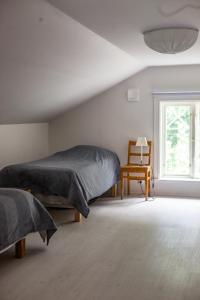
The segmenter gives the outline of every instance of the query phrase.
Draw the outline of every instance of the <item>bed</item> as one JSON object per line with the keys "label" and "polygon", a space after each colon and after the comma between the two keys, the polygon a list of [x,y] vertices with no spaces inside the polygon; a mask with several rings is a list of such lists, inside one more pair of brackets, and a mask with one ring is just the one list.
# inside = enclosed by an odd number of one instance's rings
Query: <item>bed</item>
{"label": "bed", "polygon": [[42,204],[33,195],[28,192],[16,189],[6,188],[0,188],[0,253],[5,251],[12,246],[15,245],[15,256],[19,258],[23,257],[25,253],[25,239],[28,234],[34,232],[39,232],[42,240],[48,244],[50,239],[57,229],[55,224],[52,218]]}
{"label": "bed", "polygon": [[88,202],[92,199],[96,198],[100,196],[112,187],[119,181],[120,163],[117,154],[106,149],[94,146],[84,145],[80,145],[70,149],[56,153],[43,159],[27,163],[7,166],[0,171],[0,187],[11,187],[23,189],[30,189],[33,194],[39,194],[60,196],[66,199],[67,203],[74,207],[78,213],[80,213],[85,217],[87,217],[89,213],[89,209]]}

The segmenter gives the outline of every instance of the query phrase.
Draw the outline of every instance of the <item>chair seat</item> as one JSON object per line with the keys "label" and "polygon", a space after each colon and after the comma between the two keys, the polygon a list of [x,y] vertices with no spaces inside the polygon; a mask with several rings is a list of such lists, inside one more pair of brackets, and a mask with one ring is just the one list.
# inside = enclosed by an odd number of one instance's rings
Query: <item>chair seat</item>
{"label": "chair seat", "polygon": [[138,173],[142,172],[142,173],[147,171],[151,170],[151,169],[150,165],[123,165],[122,167],[121,165],[121,170],[125,172],[127,171],[128,172],[134,172],[134,173],[138,172]]}
{"label": "chair seat", "polygon": [[[121,175],[121,179],[136,180],[145,180],[150,178],[151,174],[151,167],[148,165],[144,166],[140,165],[123,165],[125,166],[121,166],[120,171]],[[130,173],[143,174],[144,174],[143,176],[139,175],[139,176],[130,175]]]}

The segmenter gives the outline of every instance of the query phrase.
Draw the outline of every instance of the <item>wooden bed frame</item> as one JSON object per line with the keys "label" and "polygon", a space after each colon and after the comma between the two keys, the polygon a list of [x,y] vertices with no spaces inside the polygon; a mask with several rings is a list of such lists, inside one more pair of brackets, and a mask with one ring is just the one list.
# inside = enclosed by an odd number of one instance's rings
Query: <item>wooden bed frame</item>
{"label": "wooden bed frame", "polygon": [[113,187],[111,189],[111,195],[112,197],[116,197],[117,195],[117,184],[113,185]]}
{"label": "wooden bed frame", "polygon": [[[18,258],[23,258],[25,256],[26,248],[26,242],[25,238],[19,241],[15,244],[15,257]],[[74,221],[77,222],[81,222],[82,215],[80,213],[77,209],[74,209]],[[115,184],[111,189],[111,195],[112,197],[116,197],[117,195],[117,184]],[[31,192],[30,188],[25,190]]]}
{"label": "wooden bed frame", "polygon": [[[78,210],[76,209],[74,209],[74,221],[77,222],[81,222],[82,216]],[[111,197],[116,197],[117,195],[117,184],[113,185],[113,187],[111,187]]]}
{"label": "wooden bed frame", "polygon": [[25,240],[25,238],[19,241],[15,244],[15,256],[16,258],[20,258],[24,257],[26,250],[25,243],[26,245]]}
{"label": "wooden bed frame", "polygon": [[[74,209],[74,222],[81,222],[81,216],[80,212],[76,209]],[[25,188],[27,189],[23,189],[26,191],[30,193],[31,193],[31,189],[29,188]]]}
{"label": "wooden bed frame", "polygon": [[[78,210],[76,209],[74,209],[74,221],[77,222],[81,222],[82,216]],[[113,185],[113,187],[111,187],[111,197],[116,197],[117,195],[117,184]]]}
{"label": "wooden bed frame", "polygon": [[[18,258],[23,258],[25,256],[26,250],[26,240],[25,238],[19,241],[15,244],[15,257]],[[81,215],[79,211],[75,209],[74,210],[74,221],[77,222],[81,222]]]}
{"label": "wooden bed frame", "polygon": [[[74,222],[81,222],[82,218],[82,216],[80,212],[76,209],[74,209]],[[117,184],[115,184],[111,189],[111,195],[112,197],[116,197],[117,195]],[[25,189],[23,190],[30,192],[31,194],[31,189],[29,188]],[[20,248],[20,245],[19,246]]]}
{"label": "wooden bed frame", "polygon": [[[23,258],[25,256],[26,250],[26,240],[25,238],[19,241],[15,244],[15,257],[18,258]],[[75,209],[74,210],[74,221],[77,222],[81,222],[81,215],[79,211]]]}

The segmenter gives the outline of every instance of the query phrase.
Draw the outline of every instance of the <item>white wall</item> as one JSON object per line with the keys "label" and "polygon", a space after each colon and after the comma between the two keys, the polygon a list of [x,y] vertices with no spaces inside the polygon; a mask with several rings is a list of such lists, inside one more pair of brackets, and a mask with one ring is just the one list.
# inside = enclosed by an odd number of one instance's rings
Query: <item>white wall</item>
{"label": "white wall", "polygon": [[48,155],[48,123],[37,123],[35,124],[24,124],[0,125],[0,167],[10,164],[24,162],[41,158]]}
{"label": "white wall", "polygon": [[[149,139],[153,139],[153,99],[151,94],[153,90],[168,90],[172,91],[183,90],[200,90],[200,66],[177,66],[173,67],[155,67],[149,68],[141,72],[91,100],[70,111],[67,112],[58,118],[50,122],[49,132],[50,142],[50,151],[53,152],[58,150],[65,149],[78,144],[93,144],[106,147],[117,152],[120,158],[121,163],[125,163],[127,158],[127,144],[129,139],[133,139],[141,135],[147,136]],[[200,182],[194,182],[160,181],[156,183],[156,193],[160,195],[178,195],[200,197]],[[127,101],[126,94],[128,88],[140,88],[140,102],[136,103],[131,103]]]}

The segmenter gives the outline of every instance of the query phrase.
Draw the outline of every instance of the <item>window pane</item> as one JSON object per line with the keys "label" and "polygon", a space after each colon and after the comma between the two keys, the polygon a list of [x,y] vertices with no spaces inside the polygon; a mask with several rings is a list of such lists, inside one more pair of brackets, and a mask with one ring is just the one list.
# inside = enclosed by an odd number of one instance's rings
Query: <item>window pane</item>
{"label": "window pane", "polygon": [[187,105],[180,105],[167,105],[165,113],[166,113],[165,118],[165,175],[190,175],[190,146],[191,136],[190,138],[191,132],[191,106]]}

